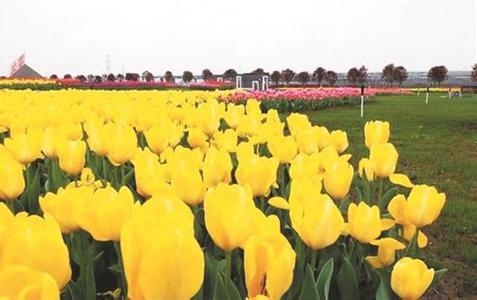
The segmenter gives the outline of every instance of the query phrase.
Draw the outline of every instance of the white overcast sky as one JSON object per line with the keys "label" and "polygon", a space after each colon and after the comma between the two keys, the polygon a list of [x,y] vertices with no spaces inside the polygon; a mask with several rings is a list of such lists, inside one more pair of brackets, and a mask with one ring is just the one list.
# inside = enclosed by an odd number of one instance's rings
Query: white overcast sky
{"label": "white overcast sky", "polygon": [[57,74],[106,73],[106,54],[110,57],[111,72],[131,71],[140,72],[146,69],[158,75],[169,69],[177,74],[187,69],[197,73],[206,67],[219,74],[231,67],[242,73],[260,67],[270,71],[289,67],[297,71],[312,70],[319,66],[338,71],[345,71],[354,66],[366,65],[371,71],[381,70],[386,63],[402,64],[410,70],[427,70],[434,65],[443,64],[452,70],[470,70],[470,65],[476,62],[476,0],[217,0],[114,0],[0,0],[0,74],[8,74],[11,62],[25,51],[27,63],[44,75]]}

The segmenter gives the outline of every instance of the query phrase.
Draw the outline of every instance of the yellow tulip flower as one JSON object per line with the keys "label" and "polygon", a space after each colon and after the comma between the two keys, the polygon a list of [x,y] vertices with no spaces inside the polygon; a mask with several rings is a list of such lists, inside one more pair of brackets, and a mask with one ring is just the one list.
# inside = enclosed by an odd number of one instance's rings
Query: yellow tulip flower
{"label": "yellow tulip flower", "polygon": [[200,128],[190,128],[189,131],[187,139],[188,144],[193,148],[199,148],[203,150],[204,153],[207,149],[209,145],[208,141],[208,137],[205,133],[204,134]]}
{"label": "yellow tulip flower", "polygon": [[12,201],[22,194],[25,188],[25,180],[23,176],[23,166],[10,155],[4,148],[0,146],[0,199]]}
{"label": "yellow tulip flower", "polygon": [[159,155],[160,154],[169,146],[169,126],[168,126],[164,124],[162,126],[158,125],[152,127],[144,133],[148,146],[150,147],[152,151]]}
{"label": "yellow tulip flower", "polygon": [[227,111],[225,112],[224,119],[226,123],[230,128],[235,129],[239,126],[241,118],[244,115],[245,107],[242,105],[227,104]]}
{"label": "yellow tulip flower", "polygon": [[134,205],[134,199],[132,193],[128,188],[123,186],[118,192],[110,186],[96,190],[91,197],[87,198],[83,206],[79,209],[77,217],[80,227],[90,233],[96,241],[119,241],[120,233],[124,224],[131,216]]}
{"label": "yellow tulip flower", "polygon": [[76,140],[70,141],[69,139],[64,141],[58,142],[57,151],[59,162],[60,169],[69,175],[74,176],[80,174],[85,164],[86,146],[85,142],[81,140]]}
{"label": "yellow tulip flower", "polygon": [[342,199],[346,197],[348,193],[353,179],[354,173],[353,167],[347,162],[340,159],[336,160],[327,167],[324,174],[324,186],[328,194],[329,194],[335,199]]}
{"label": "yellow tulip flower", "polygon": [[60,229],[57,223],[53,217],[47,214],[42,218],[35,215],[29,216],[24,212],[16,215],[11,225],[4,234],[4,237],[1,245],[0,270],[13,265],[21,265],[29,267],[41,272],[47,273],[53,277],[57,285],[61,290],[67,284],[71,276],[71,270],[67,245],[64,244]]}
{"label": "yellow tulip flower", "polygon": [[329,144],[336,149],[336,151],[340,154],[344,152],[348,147],[349,145],[347,136],[346,132],[339,130],[335,130],[330,133],[329,138]]}
{"label": "yellow tulip flower", "polygon": [[434,269],[428,269],[425,263],[419,259],[413,259],[408,257],[404,257],[397,262],[394,266],[391,275],[391,287],[396,294],[403,299],[418,299],[421,297],[431,284],[434,277]]}
{"label": "yellow tulip flower", "polygon": [[270,300],[279,300],[291,285],[293,278],[293,272],[295,264],[295,253],[286,238],[278,232],[277,234],[259,235],[250,237],[245,244],[244,251],[244,261],[245,281],[248,293],[248,297],[252,298],[262,294],[267,294]]}
{"label": "yellow tulip flower", "polygon": [[290,163],[297,154],[297,146],[295,140],[290,136],[285,136],[277,135],[269,138],[267,146],[271,154],[275,157],[279,159],[280,163],[284,164],[286,163]]}
{"label": "yellow tulip flower", "polygon": [[131,162],[134,166],[134,172],[137,192],[142,196],[147,198],[162,191],[170,189],[170,186],[166,183],[165,176],[165,166],[160,164],[158,156],[147,148],[143,150],[138,148],[134,158]]}
{"label": "yellow tulip flower", "polygon": [[235,174],[238,183],[243,186],[248,185],[252,188],[253,196],[267,196],[270,191],[270,187],[276,183],[278,166],[279,162],[277,158],[260,157],[256,155],[252,155],[248,160],[240,160],[237,168]]}
{"label": "yellow tulip flower", "polygon": [[235,152],[237,145],[238,140],[238,136],[236,131],[232,129],[228,129],[223,132],[219,131],[214,134],[212,142],[215,147],[220,150],[223,150],[229,152]]}
{"label": "yellow tulip flower", "polygon": [[104,132],[106,141],[105,146],[108,158],[111,163],[116,166],[122,165],[134,157],[136,151],[137,145],[137,137],[134,129],[130,126],[129,126],[110,123],[105,125]]}
{"label": "yellow tulip flower", "polygon": [[340,211],[331,198],[326,195],[315,193],[307,193],[298,199],[291,201],[290,210],[290,216],[293,228],[295,229],[302,240],[311,248],[315,250],[322,249],[336,242],[344,228],[344,220]]}
{"label": "yellow tulip flower", "polygon": [[[204,277],[204,256],[200,247],[194,238],[193,215],[189,207],[178,198],[170,194],[154,195],[143,205],[135,208],[132,218],[125,224],[121,233],[121,250],[128,288],[128,297],[133,300],[162,299],[191,299],[201,287]],[[159,284],[157,278],[161,278]]]}
{"label": "yellow tulip flower", "polygon": [[0,299],[11,300],[60,300],[60,293],[57,284],[52,276],[47,273],[41,272],[26,266],[12,265],[0,270]]}
{"label": "yellow tulip flower", "polygon": [[42,157],[41,150],[41,146],[42,132],[40,129],[32,128],[24,132],[15,134],[10,138],[5,138],[4,143],[5,149],[19,162],[26,165],[32,162],[37,159]]}
{"label": "yellow tulip flower", "polygon": [[393,174],[396,168],[398,157],[398,153],[393,145],[389,143],[383,144],[373,144],[370,149],[370,155],[369,159],[374,169],[374,173],[376,177],[382,178],[386,178]]}
{"label": "yellow tulip flower", "polygon": [[86,186],[69,186],[64,189],[60,187],[56,194],[49,192],[44,196],[39,198],[39,203],[41,208],[44,213],[47,213],[54,217],[61,229],[62,233],[68,234],[69,233],[80,229],[78,222],[78,214],[82,206],[86,200],[93,195],[94,188]]}
{"label": "yellow tulip flower", "polygon": [[313,126],[313,130],[315,130],[315,133],[318,138],[318,146],[320,150],[321,150],[330,145],[330,134],[327,128],[325,127],[317,126]]}
{"label": "yellow tulip flower", "polygon": [[374,169],[369,159],[368,158],[364,158],[359,161],[359,175],[363,178],[367,179],[369,181],[373,181],[375,176],[374,173]]}
{"label": "yellow tulip flower", "polygon": [[208,190],[205,196],[204,204],[205,222],[206,227],[210,235],[216,244],[225,251],[229,252],[238,247],[242,246],[252,233],[254,228],[253,210],[257,210],[252,197],[252,194],[250,190],[238,185],[228,185],[220,182],[217,186]]}
{"label": "yellow tulip flower", "polygon": [[446,201],[446,197],[444,193],[439,193],[435,187],[424,185],[416,185],[411,191],[407,199],[406,208],[406,216],[410,222],[420,228],[432,224],[438,217]]}
{"label": "yellow tulip flower", "polygon": [[395,260],[395,250],[401,250],[405,249],[405,245],[396,240],[392,238],[383,238],[378,240],[370,242],[371,244],[378,247],[378,256],[367,256],[366,259],[374,268],[381,268],[393,264]]}
{"label": "yellow tulip flower", "polygon": [[377,121],[367,121],[364,127],[365,143],[367,148],[370,149],[373,144],[383,144],[388,143],[389,138],[390,134],[390,126],[389,122]]}
{"label": "yellow tulip flower", "polygon": [[209,187],[217,185],[219,182],[230,183],[231,179],[231,173],[233,168],[232,161],[228,152],[218,150],[212,146],[207,152],[205,156],[203,168],[203,174],[205,186]]}
{"label": "yellow tulip flower", "polygon": [[382,224],[380,216],[380,212],[378,206],[374,206],[370,207],[364,202],[360,202],[358,206],[354,203],[351,203],[348,208],[348,217],[347,232],[355,239],[362,243],[369,243],[376,240],[380,236],[382,229]]}
{"label": "yellow tulip flower", "polygon": [[286,119],[288,127],[292,136],[296,137],[299,132],[303,130],[311,128],[311,124],[309,120],[308,121],[308,116],[304,114],[295,113],[291,113]]}
{"label": "yellow tulip flower", "polygon": [[317,131],[310,127],[311,128],[302,129],[297,133],[295,137],[298,150],[301,153],[310,154],[317,153],[319,150],[318,146],[319,136],[317,135]]}
{"label": "yellow tulip flower", "polygon": [[84,126],[87,134],[87,142],[90,149],[95,153],[100,156],[105,156],[107,153],[106,143],[106,139],[109,138],[106,132],[105,125],[102,124],[102,122],[94,121],[86,122]]}
{"label": "yellow tulip flower", "polygon": [[205,192],[206,188],[201,174],[198,168],[188,167],[181,167],[174,170],[171,177],[171,185],[173,190],[182,200],[190,205],[194,206],[199,204],[203,202]]}

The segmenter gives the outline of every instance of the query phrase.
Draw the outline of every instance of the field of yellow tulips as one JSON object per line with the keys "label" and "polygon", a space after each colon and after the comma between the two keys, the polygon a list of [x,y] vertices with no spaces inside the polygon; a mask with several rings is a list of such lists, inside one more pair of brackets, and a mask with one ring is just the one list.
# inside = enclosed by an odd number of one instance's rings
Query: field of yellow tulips
{"label": "field of yellow tulips", "polygon": [[0,299],[50,300],[119,299],[143,300],[200,299],[228,300],[249,299],[417,299],[446,272],[428,267],[422,250],[429,242],[421,229],[436,221],[446,201],[445,195],[432,186],[411,181],[405,174],[395,173],[399,159],[398,148],[393,145],[390,124],[384,121],[369,121],[363,129],[369,155],[351,166],[347,132],[311,124],[306,114],[281,115],[273,108],[263,114],[258,101],[250,99],[244,104],[218,102],[224,92],[186,91],[106,91],[64,90],[44,92],[1,90],[0,95]]}

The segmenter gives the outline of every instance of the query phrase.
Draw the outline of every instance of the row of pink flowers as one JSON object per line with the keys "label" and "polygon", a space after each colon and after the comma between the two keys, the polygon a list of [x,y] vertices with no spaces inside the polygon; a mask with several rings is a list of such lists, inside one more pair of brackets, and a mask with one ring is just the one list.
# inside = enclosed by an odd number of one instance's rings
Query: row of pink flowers
{"label": "row of pink flowers", "polygon": [[[251,98],[259,100],[314,100],[312,101],[327,99],[340,99],[354,97],[359,97],[361,94],[361,89],[352,87],[339,87],[335,88],[309,88],[271,89],[264,91],[251,91],[241,90],[229,95],[228,101],[244,101]],[[365,96],[388,95],[409,94],[410,92],[406,90],[395,88],[365,88]]]}

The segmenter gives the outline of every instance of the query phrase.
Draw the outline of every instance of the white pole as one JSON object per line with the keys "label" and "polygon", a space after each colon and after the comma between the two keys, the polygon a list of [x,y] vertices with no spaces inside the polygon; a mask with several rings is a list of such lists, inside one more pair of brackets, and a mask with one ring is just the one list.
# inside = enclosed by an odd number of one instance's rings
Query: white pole
{"label": "white pole", "polygon": [[429,96],[429,92],[426,92],[426,102],[424,103],[428,104]]}
{"label": "white pole", "polygon": [[452,96],[451,90],[449,88],[448,97],[449,101],[450,100]]}
{"label": "white pole", "polygon": [[364,115],[364,95],[361,95],[361,108],[360,115],[362,119]]}

